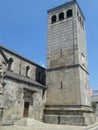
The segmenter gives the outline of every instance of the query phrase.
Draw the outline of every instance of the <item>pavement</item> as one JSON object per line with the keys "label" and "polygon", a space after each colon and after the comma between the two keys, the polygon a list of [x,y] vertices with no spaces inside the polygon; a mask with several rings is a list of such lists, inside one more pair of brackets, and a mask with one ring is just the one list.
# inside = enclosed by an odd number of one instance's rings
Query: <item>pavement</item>
{"label": "pavement", "polygon": [[15,126],[17,125],[11,126],[0,126],[0,130],[98,130],[98,123],[95,124],[87,127],[81,126],[73,126],[61,125],[47,124],[40,124],[42,125],[37,124],[32,126]]}
{"label": "pavement", "polygon": [[20,124],[18,124],[19,122],[14,125],[6,126],[0,126],[0,130],[98,130],[98,122],[95,123],[95,124],[88,126],[74,126],[64,125],[52,124],[48,124],[40,122],[38,122],[35,120],[33,120],[33,123],[30,123],[30,119],[28,119],[27,122],[27,124],[24,124],[25,121],[23,120],[22,119]]}
{"label": "pavement", "polygon": [[26,127],[22,126],[2,126],[1,125],[0,130],[84,130],[82,129],[86,127],[82,127],[78,126],[80,127],[75,126],[71,126],[57,125],[53,125],[49,124],[41,125],[37,124],[39,125],[29,126],[24,126]]}

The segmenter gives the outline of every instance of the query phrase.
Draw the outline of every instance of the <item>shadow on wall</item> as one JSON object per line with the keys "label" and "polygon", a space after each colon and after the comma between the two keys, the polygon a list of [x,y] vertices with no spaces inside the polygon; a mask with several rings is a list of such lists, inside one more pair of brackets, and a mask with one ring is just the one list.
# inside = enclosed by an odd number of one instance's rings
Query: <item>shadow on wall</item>
{"label": "shadow on wall", "polygon": [[42,68],[37,67],[36,70],[36,81],[37,81],[43,84],[44,86],[46,81],[45,78],[46,80],[46,78],[44,69]]}

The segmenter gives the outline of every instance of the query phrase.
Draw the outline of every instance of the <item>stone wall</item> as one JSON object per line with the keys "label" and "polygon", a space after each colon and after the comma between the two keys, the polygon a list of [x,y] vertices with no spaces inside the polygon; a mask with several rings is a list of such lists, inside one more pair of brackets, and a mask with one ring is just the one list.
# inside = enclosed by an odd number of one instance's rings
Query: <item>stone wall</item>
{"label": "stone wall", "polygon": [[[6,85],[4,88],[4,105],[3,118],[3,122],[10,121],[8,120],[12,121],[20,119],[24,117],[23,115],[24,111],[24,103],[26,99],[27,100],[29,99],[27,99],[30,94],[31,92],[32,94],[32,96],[30,101],[28,101],[30,104],[28,117],[38,119],[36,120],[40,120],[42,119],[41,115],[43,104],[42,94],[42,90],[37,88],[35,87],[37,86],[30,86],[29,84],[26,84],[22,82],[18,82],[10,79],[5,79]],[[28,95],[25,100],[24,94],[24,91],[26,90],[28,91],[29,95]],[[26,87],[27,88],[27,86],[29,86],[28,89],[26,89],[25,90],[25,85]],[[32,87],[32,90],[29,89],[31,87]]]}
{"label": "stone wall", "polygon": [[[9,61],[10,58],[13,59],[12,66],[11,67],[11,71],[13,71],[13,72],[22,76],[26,77],[26,67],[28,66],[29,67],[28,76],[27,77],[31,78],[29,79],[38,80],[36,81],[43,83],[41,84],[45,84],[45,69],[42,67],[38,65],[31,61],[30,61],[27,59],[15,53],[12,53],[11,51],[4,49],[3,51],[4,55],[5,55]],[[41,73],[40,80],[38,79],[38,75],[39,71]]]}
{"label": "stone wall", "polygon": [[4,102],[4,89],[5,83],[4,79],[6,70],[6,64],[2,56],[0,54],[0,124],[1,124],[3,116]]}
{"label": "stone wall", "polygon": [[53,71],[48,71],[47,80],[47,84],[48,88],[47,93],[47,100],[46,104],[51,105],[73,105],[71,104],[75,105],[76,103],[76,105],[81,103],[80,97],[79,84],[79,68],[77,69],[78,68],[74,69],[76,68],[72,69],[74,68],[67,69],[63,68],[61,69],[60,69]]}
{"label": "stone wall", "polygon": [[44,117],[44,121],[48,123],[53,123],[73,125],[87,125],[94,122],[94,118],[93,111],[90,107],[90,96],[88,74],[87,63],[86,44],[85,33],[85,29],[84,25],[85,19],[83,14],[81,10],[76,1],[71,1],[62,5],[49,10],[48,13],[48,42],[47,63],[47,69],[46,84],[47,88],[46,103],[45,113]]}
{"label": "stone wall", "polygon": [[[15,53],[3,47],[1,47],[2,51],[0,51],[0,124],[1,124],[5,125],[12,124],[16,121],[24,117],[27,117],[36,119],[41,121],[43,117],[43,109],[45,102],[45,69],[42,67]],[[27,106],[24,105],[28,102],[28,109],[26,108]],[[11,64],[9,61],[11,59],[13,59]],[[25,69],[28,66],[29,71]],[[9,67],[9,62],[11,66]]]}

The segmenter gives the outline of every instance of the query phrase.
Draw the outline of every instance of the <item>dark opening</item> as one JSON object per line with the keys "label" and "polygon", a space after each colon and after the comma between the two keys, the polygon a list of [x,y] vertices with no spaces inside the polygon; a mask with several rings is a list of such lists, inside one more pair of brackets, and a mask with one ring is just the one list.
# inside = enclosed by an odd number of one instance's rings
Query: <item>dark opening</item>
{"label": "dark opening", "polygon": [[38,81],[41,81],[41,72],[39,70],[38,75]]}
{"label": "dark opening", "polygon": [[58,115],[58,124],[60,124],[60,115]]}
{"label": "dark opening", "polygon": [[42,92],[42,99],[44,97],[45,93],[45,89],[43,89]]}
{"label": "dark opening", "polygon": [[79,18],[79,13],[77,11],[77,15]]}
{"label": "dark opening", "polygon": [[84,22],[82,20],[82,26],[84,30]]}
{"label": "dark opening", "polygon": [[61,56],[63,52],[61,48],[60,52]]}
{"label": "dark opening", "polygon": [[29,71],[30,67],[28,65],[26,68],[26,77],[29,77]]}
{"label": "dark opening", "polygon": [[29,102],[25,102],[24,104],[24,108],[29,108]]}
{"label": "dark opening", "polygon": [[73,16],[72,10],[71,9],[67,11],[67,18],[69,18]]}
{"label": "dark opening", "polygon": [[51,21],[51,23],[55,23],[56,21],[56,15],[53,15]]}
{"label": "dark opening", "polygon": [[3,118],[3,109],[1,109],[0,114],[0,122]]}
{"label": "dark opening", "polygon": [[8,62],[8,70],[11,70],[12,68],[13,59],[11,57]]}
{"label": "dark opening", "polygon": [[82,22],[81,17],[80,15],[79,19],[80,23]]}
{"label": "dark opening", "polygon": [[29,102],[25,102],[24,105],[24,117],[28,117],[29,107]]}
{"label": "dark opening", "polygon": [[62,11],[59,15],[59,20],[63,20],[64,18],[64,13]]}

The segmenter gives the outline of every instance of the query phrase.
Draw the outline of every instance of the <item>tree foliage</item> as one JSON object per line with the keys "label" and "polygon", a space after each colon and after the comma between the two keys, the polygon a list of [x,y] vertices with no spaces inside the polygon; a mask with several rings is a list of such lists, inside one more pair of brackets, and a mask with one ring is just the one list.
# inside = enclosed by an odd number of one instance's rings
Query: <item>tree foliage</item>
{"label": "tree foliage", "polygon": [[91,104],[92,108],[94,111],[95,113],[96,109],[96,106],[97,108],[96,102],[92,102]]}

